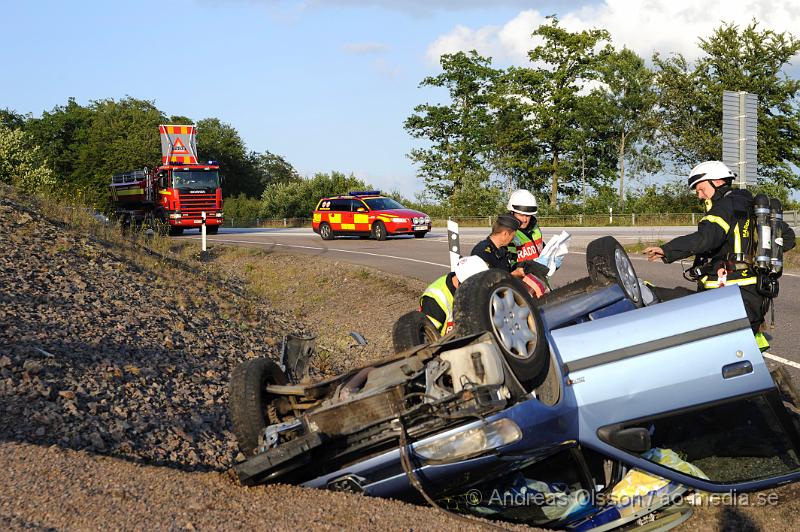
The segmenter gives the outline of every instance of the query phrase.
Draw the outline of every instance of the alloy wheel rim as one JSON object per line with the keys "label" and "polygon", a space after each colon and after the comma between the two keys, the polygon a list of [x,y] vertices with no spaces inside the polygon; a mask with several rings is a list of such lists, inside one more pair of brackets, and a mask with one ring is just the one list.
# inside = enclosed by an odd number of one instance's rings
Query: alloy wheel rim
{"label": "alloy wheel rim", "polygon": [[531,358],[537,342],[538,334],[532,312],[522,295],[507,287],[500,287],[491,294],[489,303],[490,317],[494,333],[501,343],[502,347],[513,357],[521,359]]}

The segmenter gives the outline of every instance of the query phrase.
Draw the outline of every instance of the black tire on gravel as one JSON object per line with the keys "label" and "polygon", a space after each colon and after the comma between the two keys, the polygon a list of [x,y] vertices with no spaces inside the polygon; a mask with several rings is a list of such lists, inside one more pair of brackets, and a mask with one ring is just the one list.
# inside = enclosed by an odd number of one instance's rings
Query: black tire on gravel
{"label": "black tire on gravel", "polygon": [[387,231],[384,223],[380,221],[375,221],[372,226],[372,235],[375,240],[381,241],[385,241],[387,237]]}
{"label": "black tire on gravel", "polygon": [[508,364],[518,379],[523,383],[532,381],[542,372],[548,362],[548,345],[544,335],[543,326],[539,311],[522,283],[503,270],[494,268],[472,276],[459,286],[455,294],[453,308],[455,327],[458,334],[464,335],[487,331],[492,332]]}
{"label": "black tire on gravel", "polygon": [[219,226],[206,226],[206,230],[207,234],[211,235],[215,235],[218,234],[219,230]]}
{"label": "black tire on gravel", "polygon": [[247,456],[251,456],[259,445],[259,437],[267,426],[272,423],[268,421],[268,409],[275,397],[266,391],[266,386],[270,384],[284,385],[288,383],[288,379],[275,362],[265,358],[256,358],[241,363],[233,370],[229,387],[229,406],[233,431],[237,439],[240,450]]}
{"label": "black tire on gravel", "polygon": [[637,276],[630,259],[621,244],[611,236],[604,236],[589,243],[586,253],[587,269],[592,280],[600,282],[610,280],[617,283],[636,307],[643,307],[643,299]]}
{"label": "black tire on gravel", "polygon": [[332,240],[334,237],[333,232],[330,226],[327,222],[320,223],[319,232],[320,235],[323,240]]}
{"label": "black tire on gravel", "polygon": [[431,343],[440,337],[439,333],[433,324],[424,313],[417,311],[412,311],[401,316],[394,324],[392,336],[394,351],[398,353],[419,345]]}

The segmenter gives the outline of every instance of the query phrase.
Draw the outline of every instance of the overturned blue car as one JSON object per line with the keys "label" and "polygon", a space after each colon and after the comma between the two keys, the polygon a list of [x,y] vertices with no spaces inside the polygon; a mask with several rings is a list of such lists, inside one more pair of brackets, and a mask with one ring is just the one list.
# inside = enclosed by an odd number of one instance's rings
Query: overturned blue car
{"label": "overturned blue car", "polygon": [[611,236],[592,241],[587,250],[587,276],[533,301],[523,285],[503,271],[491,270],[470,277],[459,287],[454,300],[455,331],[442,338],[410,348],[365,367],[313,384],[301,378],[304,358],[312,349],[303,344],[283,358],[283,367],[268,359],[252,359],[234,369],[230,386],[230,408],[234,432],[247,459],[233,467],[242,485],[278,482],[435,504],[446,510],[538,526],[596,531],[628,526],[667,529],[685,520],[692,513],[684,498],[688,492],[737,493],[757,491],[800,479],[800,424],[791,389],[777,387],[756,344],[736,285],[665,302],[655,302],[639,280],[624,250]]}

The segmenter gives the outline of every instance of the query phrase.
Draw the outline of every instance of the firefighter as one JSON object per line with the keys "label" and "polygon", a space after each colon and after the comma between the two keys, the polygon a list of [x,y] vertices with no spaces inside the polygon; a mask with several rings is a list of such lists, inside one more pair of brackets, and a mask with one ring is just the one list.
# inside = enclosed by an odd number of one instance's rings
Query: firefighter
{"label": "firefighter", "polygon": [[439,278],[429,285],[420,298],[420,309],[431,321],[442,336],[451,330],[453,326],[453,318],[452,313],[454,294],[460,283],[479,272],[488,270],[488,265],[478,256],[467,256],[459,259],[453,271]]}
{"label": "firefighter", "polygon": [[512,262],[512,258],[508,251],[508,246],[514,238],[517,231],[520,227],[520,221],[510,214],[501,214],[493,224],[491,234],[485,239],[476,244],[472,251],[472,255],[478,256],[484,260],[490,268],[499,268],[509,272],[513,276],[521,279],[525,275],[524,270],[520,267],[516,267]]}
{"label": "firefighter", "polygon": [[[666,264],[694,255],[695,259],[689,274],[697,283],[699,291],[729,285],[739,285],[747,315],[760,347],[764,349],[768,344],[760,330],[771,300],[757,291],[758,278],[752,267],[753,261],[752,238],[756,229],[754,222],[753,196],[748,190],[730,188],[735,175],[725,164],[719,161],[706,161],[693,168],[689,174],[688,187],[705,203],[706,213],[701,219],[696,232],[676,238],[660,247],[656,246],[647,247],[643,252],[650,261],[662,260]],[[661,300],[673,299],[691,292],[684,288],[667,289],[654,287],[654,291]],[[795,234],[788,225],[781,221],[783,232],[783,250],[791,250],[795,244]]]}

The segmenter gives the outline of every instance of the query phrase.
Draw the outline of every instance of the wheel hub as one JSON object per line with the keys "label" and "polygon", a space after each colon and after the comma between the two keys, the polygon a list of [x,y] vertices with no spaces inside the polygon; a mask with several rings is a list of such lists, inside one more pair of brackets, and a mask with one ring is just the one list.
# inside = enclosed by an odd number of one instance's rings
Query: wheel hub
{"label": "wheel hub", "polygon": [[530,357],[536,344],[537,335],[531,314],[531,310],[520,296],[514,293],[512,289],[503,287],[495,291],[490,298],[490,314],[495,335],[501,343],[501,347],[513,356],[524,359]]}

